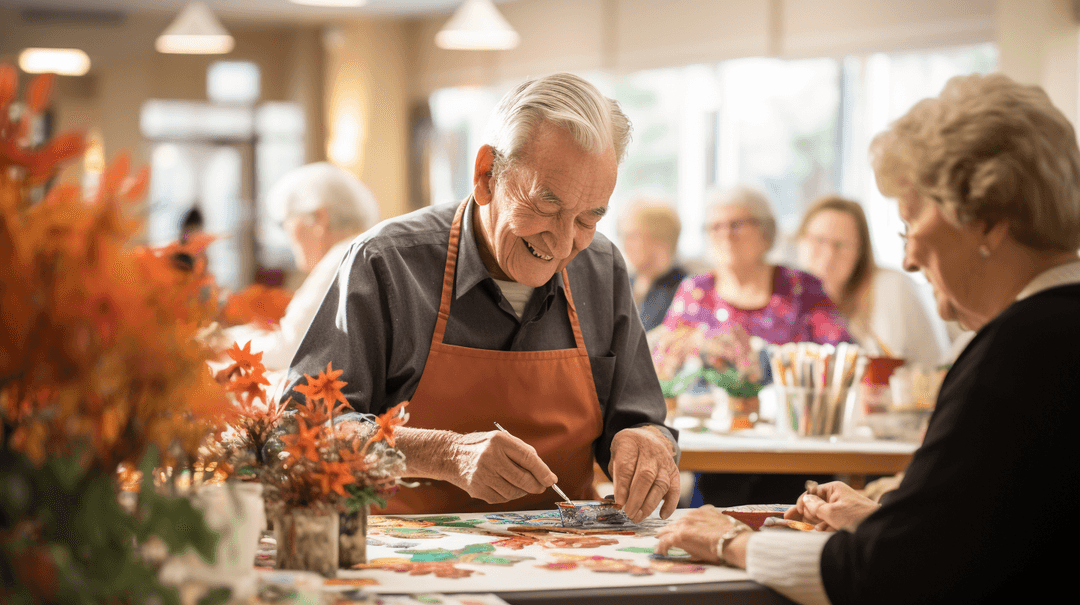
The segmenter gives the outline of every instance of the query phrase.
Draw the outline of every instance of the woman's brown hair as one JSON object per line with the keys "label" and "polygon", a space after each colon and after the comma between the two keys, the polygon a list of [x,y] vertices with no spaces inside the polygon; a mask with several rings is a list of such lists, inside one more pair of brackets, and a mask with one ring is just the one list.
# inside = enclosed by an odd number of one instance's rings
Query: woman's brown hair
{"label": "woman's brown hair", "polygon": [[876,267],[871,244],[868,223],[862,207],[858,202],[837,196],[825,196],[817,200],[807,209],[797,232],[798,237],[803,237],[811,220],[822,211],[831,210],[847,214],[854,219],[859,240],[856,262],[837,300],[834,301],[838,310],[846,316],[854,323],[867,324],[869,319],[870,301],[870,284]]}

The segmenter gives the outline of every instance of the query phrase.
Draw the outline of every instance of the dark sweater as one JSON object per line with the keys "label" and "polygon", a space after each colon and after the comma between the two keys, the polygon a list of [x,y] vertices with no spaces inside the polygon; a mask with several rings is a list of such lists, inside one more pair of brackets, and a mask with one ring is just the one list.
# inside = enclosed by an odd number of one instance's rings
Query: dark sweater
{"label": "dark sweater", "polygon": [[1013,304],[978,333],[946,375],[923,445],[917,450],[901,485],[885,504],[852,533],[840,531],[824,547],[821,569],[826,592],[834,605],[850,603],[981,603],[1013,598],[1018,602],[1040,602],[1045,595],[1072,592],[1080,523],[1076,516],[1080,469],[1080,284],[1052,288]]}

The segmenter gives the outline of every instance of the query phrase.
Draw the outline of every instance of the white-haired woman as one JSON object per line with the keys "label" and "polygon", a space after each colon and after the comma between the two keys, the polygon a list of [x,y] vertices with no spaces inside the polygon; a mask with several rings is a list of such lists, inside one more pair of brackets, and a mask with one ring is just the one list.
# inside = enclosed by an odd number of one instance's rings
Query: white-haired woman
{"label": "white-haired woman", "polygon": [[776,223],[767,199],[754,189],[740,187],[718,194],[710,204],[705,227],[714,264],[714,270],[687,278],[680,287],[664,321],[666,327],[673,330],[683,325],[708,330],[729,322],[738,323],[751,335],[772,343],[803,342],[834,343],[851,340],[844,320],[824,291],[820,280],[810,274],[786,267],[767,263],[765,257],[775,240]]}
{"label": "white-haired woman", "polygon": [[924,440],[900,485],[879,508],[839,482],[811,488],[787,514],[830,532],[743,532],[715,510],[700,509],[665,529],[658,548],[681,545],[698,557],[746,566],[751,576],[802,602],[932,603],[1037,602],[1071,589],[1077,526],[1052,511],[1077,501],[1080,467],[1074,445],[1079,416],[1077,368],[1080,364],[1080,156],[1074,129],[1039,87],[1022,86],[1000,74],[952,78],[938,98],[923,100],[873,141],[872,158],[881,192],[897,199],[906,227],[905,269],[922,271],[933,286],[940,314],[978,332],[947,374]]}
{"label": "white-haired woman", "polygon": [[317,162],[295,169],[281,177],[268,192],[268,204],[274,217],[282,224],[290,242],[297,269],[309,274],[293,296],[276,330],[250,333],[250,328],[244,327],[245,333],[230,329],[230,336],[241,339],[250,338],[252,351],[262,351],[264,364],[269,371],[287,369],[317,310],[352,240],[379,221],[379,206],[372,192],[352,173],[326,162]]}

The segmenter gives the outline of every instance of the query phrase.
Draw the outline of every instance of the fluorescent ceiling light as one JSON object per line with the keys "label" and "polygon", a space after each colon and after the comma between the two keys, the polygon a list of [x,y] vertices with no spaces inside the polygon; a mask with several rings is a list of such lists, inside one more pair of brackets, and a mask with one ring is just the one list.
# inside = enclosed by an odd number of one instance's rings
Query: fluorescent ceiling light
{"label": "fluorescent ceiling light", "polygon": [[512,49],[518,45],[520,36],[498,11],[490,0],[465,0],[441,30],[436,34],[435,41],[440,48],[462,50],[501,50]]}
{"label": "fluorescent ceiling light", "polygon": [[168,27],[157,39],[155,46],[158,51],[164,53],[191,54],[222,54],[230,52],[234,46],[233,39],[205,4],[191,1]]}
{"label": "fluorescent ceiling light", "polygon": [[300,5],[328,7],[358,7],[367,3],[367,0],[289,0],[291,3]]}
{"label": "fluorescent ceiling light", "polygon": [[84,51],[77,49],[43,48],[26,48],[20,53],[18,62],[21,69],[28,73],[52,73],[60,75],[79,76],[86,74],[90,67],[91,62],[88,56]]}

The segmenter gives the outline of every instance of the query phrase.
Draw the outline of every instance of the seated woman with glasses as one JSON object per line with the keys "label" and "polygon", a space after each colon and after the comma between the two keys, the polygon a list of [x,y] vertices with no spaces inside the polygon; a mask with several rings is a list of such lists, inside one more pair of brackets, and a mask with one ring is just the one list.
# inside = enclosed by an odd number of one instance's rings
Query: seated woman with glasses
{"label": "seated woman with glasses", "polygon": [[848,329],[862,347],[872,354],[899,358],[931,368],[941,363],[946,349],[944,324],[936,316],[932,317],[918,295],[914,281],[901,272],[876,266],[867,221],[861,205],[854,201],[835,196],[826,196],[814,202],[806,212],[797,233],[799,265],[822,281],[825,292],[848,321]]}
{"label": "seated woman with glasses", "polygon": [[775,344],[806,341],[833,344],[843,341],[854,342],[847,330],[845,321],[825,292],[819,279],[807,273],[786,267],[767,263],[764,258],[776,239],[776,223],[768,201],[761,193],[744,186],[717,194],[708,208],[705,229],[714,266],[712,271],[688,277],[680,286],[663,324],[670,329],[685,325],[708,330],[729,322],[737,322],[751,335]]}

